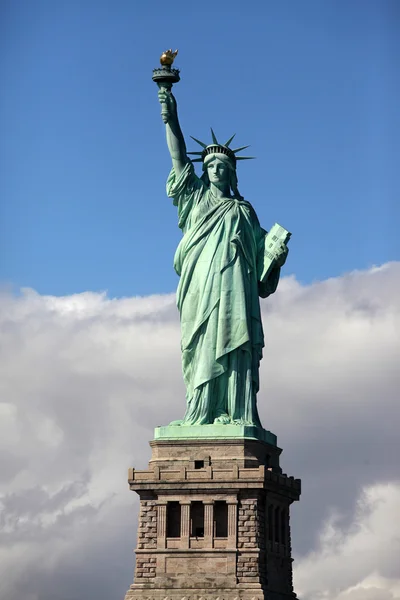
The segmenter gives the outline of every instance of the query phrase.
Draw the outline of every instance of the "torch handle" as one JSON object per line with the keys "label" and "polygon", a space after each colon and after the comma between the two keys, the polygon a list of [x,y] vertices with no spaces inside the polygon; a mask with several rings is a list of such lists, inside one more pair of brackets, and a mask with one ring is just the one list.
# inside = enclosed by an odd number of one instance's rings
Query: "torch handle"
{"label": "torch handle", "polygon": [[[168,108],[166,103],[162,103],[161,108],[161,113],[162,119],[165,125],[168,122],[169,112]],[[171,92],[172,87],[172,83],[168,82],[161,82],[157,84],[160,90],[160,91],[164,91],[168,93]]]}

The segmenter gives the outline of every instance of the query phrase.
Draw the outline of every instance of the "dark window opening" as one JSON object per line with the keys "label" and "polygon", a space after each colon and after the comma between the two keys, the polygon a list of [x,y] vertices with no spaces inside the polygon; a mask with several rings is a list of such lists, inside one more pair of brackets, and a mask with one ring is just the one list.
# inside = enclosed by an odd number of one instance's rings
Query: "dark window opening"
{"label": "dark window opening", "polygon": [[190,513],[191,536],[200,538],[204,537],[204,507],[203,503],[198,501],[191,502]]}
{"label": "dark window opening", "polygon": [[194,462],[194,468],[196,469],[200,469],[204,468],[204,460],[197,460],[195,461]]}
{"label": "dark window opening", "polygon": [[275,542],[279,542],[280,525],[280,521],[279,517],[280,515],[280,511],[279,507],[275,507],[275,524],[274,522],[275,527],[274,530],[275,528],[274,534],[275,532]]}
{"label": "dark window opening", "polygon": [[172,501],[174,502],[168,502],[167,507],[167,537],[172,538],[179,538],[181,535],[181,506],[178,502]]}
{"label": "dark window opening", "polygon": [[270,464],[271,457],[268,453],[266,456],[266,466],[268,467],[272,466]]}
{"label": "dark window opening", "polygon": [[268,506],[268,539],[269,541],[273,541],[273,507],[270,503]]}
{"label": "dark window opening", "polygon": [[220,538],[218,537],[226,538],[228,535],[228,504],[224,501],[216,501],[214,505],[214,533],[215,537]]}
{"label": "dark window opening", "polygon": [[282,544],[286,544],[287,530],[287,512],[283,509],[282,508],[281,515],[281,538],[280,540]]}

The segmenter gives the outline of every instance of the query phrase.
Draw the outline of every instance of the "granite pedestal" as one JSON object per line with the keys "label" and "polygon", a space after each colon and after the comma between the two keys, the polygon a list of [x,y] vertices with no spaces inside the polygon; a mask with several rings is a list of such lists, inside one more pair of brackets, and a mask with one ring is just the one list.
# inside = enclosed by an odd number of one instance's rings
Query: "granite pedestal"
{"label": "granite pedestal", "polygon": [[281,449],[277,447],[275,436],[261,429],[258,436],[249,431],[240,433],[250,436],[212,439],[205,433],[203,438],[175,437],[164,428],[157,428],[154,441],[150,442],[152,454],[148,470],[141,471],[129,469],[129,487],[140,495],[140,507],[134,580],[124,600],[287,600],[297,598],[293,590],[289,506],[300,497],[300,480],[283,474],[279,465]]}

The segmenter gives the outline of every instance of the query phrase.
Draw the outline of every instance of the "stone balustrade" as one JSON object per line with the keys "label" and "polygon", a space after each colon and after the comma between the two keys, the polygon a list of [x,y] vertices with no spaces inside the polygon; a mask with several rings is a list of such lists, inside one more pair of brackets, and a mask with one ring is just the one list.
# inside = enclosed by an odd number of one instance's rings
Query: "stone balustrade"
{"label": "stone balustrade", "polygon": [[274,472],[272,468],[268,468],[262,465],[256,468],[240,468],[222,469],[209,466],[202,469],[190,469],[184,466],[177,469],[163,469],[156,467],[151,470],[138,470],[131,467],[128,471],[128,484],[133,485],[136,483],[175,482],[190,482],[197,483],[214,481],[218,482],[239,480],[240,482],[247,481],[269,481],[288,488],[292,488],[298,493],[300,493],[301,483],[299,479],[279,473]]}

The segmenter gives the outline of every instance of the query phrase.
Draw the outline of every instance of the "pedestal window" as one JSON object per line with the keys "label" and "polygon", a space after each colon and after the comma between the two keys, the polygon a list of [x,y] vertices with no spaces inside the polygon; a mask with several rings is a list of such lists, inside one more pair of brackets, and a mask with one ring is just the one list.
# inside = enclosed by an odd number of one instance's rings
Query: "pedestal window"
{"label": "pedestal window", "polygon": [[271,543],[273,540],[273,507],[270,503],[268,506],[268,518],[267,522],[268,532],[268,539]]}
{"label": "pedestal window", "polygon": [[228,537],[228,504],[224,501],[216,501],[214,505],[214,537],[219,538],[224,538]]}
{"label": "pedestal window", "polygon": [[280,539],[280,509],[279,507],[275,507],[274,512],[274,541],[278,543],[279,543]]}
{"label": "pedestal window", "polygon": [[167,507],[167,538],[181,538],[181,506],[179,502],[173,502],[168,502]]}
{"label": "pedestal window", "polygon": [[280,543],[286,546],[287,544],[287,513],[285,509],[281,509],[281,513],[280,518],[281,516],[281,521],[280,526],[281,524],[280,531]]}
{"label": "pedestal window", "polygon": [[190,511],[190,533],[191,537],[204,538],[204,503],[197,501],[191,502]]}

